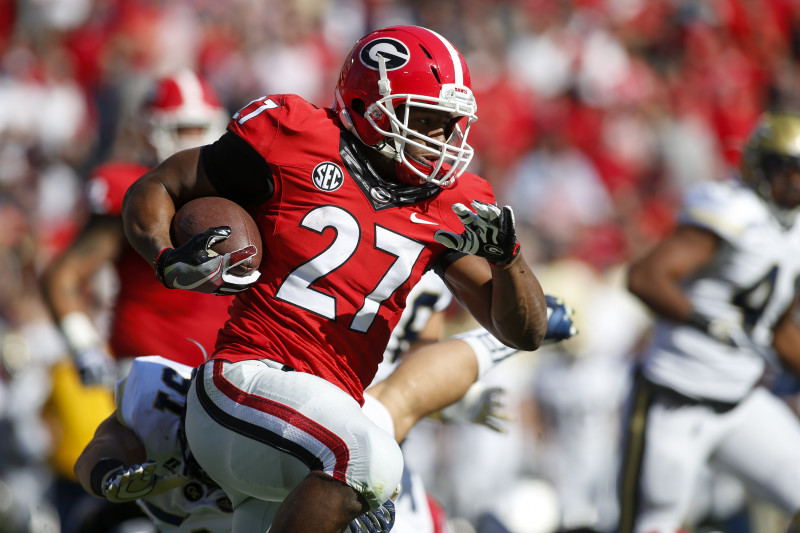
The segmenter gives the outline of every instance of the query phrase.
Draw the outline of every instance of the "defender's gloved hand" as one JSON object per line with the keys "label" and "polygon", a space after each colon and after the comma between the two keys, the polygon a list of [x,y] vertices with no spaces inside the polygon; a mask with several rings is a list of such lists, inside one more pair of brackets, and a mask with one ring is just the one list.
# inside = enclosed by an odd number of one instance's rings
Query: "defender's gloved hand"
{"label": "defender's gloved hand", "polygon": [[388,532],[393,528],[395,521],[395,508],[393,500],[389,499],[376,509],[367,512],[361,515],[352,521],[348,528],[349,533],[384,533]]}
{"label": "defender's gloved hand", "polygon": [[257,253],[255,246],[248,246],[242,249],[222,255],[210,250],[213,245],[230,237],[231,229],[227,225],[208,229],[192,238],[177,248],[165,248],[159,255],[156,261],[156,277],[165,287],[189,290],[203,293],[222,295],[231,294],[245,290],[257,280],[260,274],[257,270],[245,276],[230,275],[229,270],[239,265]]}
{"label": "defender's gloved hand", "polygon": [[545,294],[548,322],[545,336],[543,344],[547,344],[562,341],[570,338],[578,333],[577,329],[573,323],[574,310],[568,306],[559,298]]}
{"label": "defender's gloved hand", "polygon": [[768,344],[756,342],[740,323],[722,318],[710,318],[694,310],[687,321],[689,325],[705,333],[719,342],[728,346],[753,352],[762,358],[769,366],[771,370],[780,372],[784,371],[784,364],[774,347]]}
{"label": "defender's gloved hand", "polygon": [[91,347],[78,352],[73,355],[73,360],[80,376],[82,384],[86,386],[102,386],[109,389],[113,389],[118,376],[116,363],[110,354],[100,347]]}
{"label": "defender's gloved hand", "polygon": [[459,421],[482,425],[499,433],[507,433],[507,422],[512,420],[506,409],[506,405],[502,397],[506,391],[500,387],[491,387],[477,380],[461,399],[439,411],[439,417],[446,422]]}
{"label": "defender's gloved hand", "polygon": [[519,246],[516,236],[514,224],[514,216],[510,207],[506,206],[501,209],[496,206],[473,200],[471,204],[474,212],[461,203],[453,204],[452,209],[459,217],[465,229],[464,233],[458,234],[440,230],[435,233],[434,238],[439,243],[462,252],[482,257],[494,264],[501,265],[507,264],[518,254]]}
{"label": "defender's gloved hand", "polygon": [[695,311],[689,316],[688,324],[702,331],[718,341],[729,346],[736,347],[740,347],[749,346],[753,342],[746,339],[747,335],[743,330],[742,326],[732,321],[716,318],[709,318]]}
{"label": "defender's gloved hand", "polygon": [[180,476],[163,477],[155,475],[156,463],[148,460],[140,465],[120,466],[110,471],[103,477],[101,486],[103,496],[111,502],[122,503],[136,500],[149,495],[156,495],[181,486],[186,483],[186,479]]}

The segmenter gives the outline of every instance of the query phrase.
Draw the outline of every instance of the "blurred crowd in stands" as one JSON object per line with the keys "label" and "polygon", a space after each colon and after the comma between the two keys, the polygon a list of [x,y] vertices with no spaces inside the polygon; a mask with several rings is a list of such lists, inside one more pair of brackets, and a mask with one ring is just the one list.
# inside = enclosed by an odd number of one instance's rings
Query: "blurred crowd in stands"
{"label": "blurred crowd in stands", "polygon": [[[40,298],[40,275],[50,260],[66,246],[86,219],[83,186],[90,168],[111,157],[133,156],[137,148],[126,133],[146,86],[156,77],[188,65],[212,82],[231,114],[252,99],[270,93],[296,93],[321,106],[329,106],[342,60],[358,37],[375,28],[398,23],[420,24],[443,34],[461,50],[469,64],[480,117],[469,137],[477,155],[469,170],[491,180],[500,202],[513,205],[528,262],[539,267],[546,292],[559,295],[574,307],[581,335],[560,347],[521,357],[494,378],[506,389],[517,419],[508,435],[487,435],[485,428],[472,428],[469,439],[451,434],[462,429],[422,428],[418,454],[432,488],[461,526],[480,528],[481,513],[491,512],[489,501],[513,485],[503,474],[537,480],[557,463],[543,438],[548,418],[529,406],[546,404],[547,386],[535,387],[549,359],[583,363],[603,355],[619,380],[647,327],[648,317],[625,293],[619,274],[626,264],[671,230],[676,202],[686,185],[736,172],[740,146],[762,109],[795,103],[800,90],[800,3],[795,0],[80,0],[0,0],[0,459],[0,518],[14,513],[15,496],[46,492],[51,458],[60,443],[41,414],[49,394],[48,367],[65,356],[65,348]],[[601,418],[619,408],[621,384],[610,378],[606,398],[569,407],[602,410]],[[613,511],[581,510],[586,521],[613,523]],[[42,503],[37,520],[58,520]],[[114,280],[102,279],[108,298],[113,296]],[[578,383],[570,402],[589,388]],[[463,454],[477,459],[465,470]],[[100,320],[107,301],[96,302]],[[613,441],[613,421],[603,426]],[[451,448],[436,453],[432,441]],[[505,456],[508,467],[490,466]],[[465,441],[474,448],[459,452]]]}

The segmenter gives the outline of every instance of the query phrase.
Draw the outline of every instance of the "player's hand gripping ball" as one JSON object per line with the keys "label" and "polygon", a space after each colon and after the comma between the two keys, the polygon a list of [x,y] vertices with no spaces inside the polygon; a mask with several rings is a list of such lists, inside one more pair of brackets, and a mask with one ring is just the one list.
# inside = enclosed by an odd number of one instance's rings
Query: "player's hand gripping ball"
{"label": "player's hand gripping ball", "polygon": [[258,269],[262,256],[262,243],[257,225],[245,209],[233,202],[220,197],[203,197],[188,202],[174,215],[170,229],[171,239],[178,247],[163,249],[156,261],[156,277],[167,287],[221,295],[239,292],[251,286],[259,277]]}

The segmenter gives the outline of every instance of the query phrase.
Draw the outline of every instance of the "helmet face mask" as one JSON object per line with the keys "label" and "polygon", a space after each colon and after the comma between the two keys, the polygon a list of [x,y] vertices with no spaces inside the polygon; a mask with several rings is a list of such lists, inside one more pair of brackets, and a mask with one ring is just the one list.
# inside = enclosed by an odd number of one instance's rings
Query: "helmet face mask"
{"label": "helmet face mask", "polygon": [[[449,42],[434,32],[416,26],[395,26],[371,33],[357,43],[346,60],[336,89],[334,107],[344,125],[364,143],[396,162],[399,180],[417,184],[431,183],[447,187],[464,171],[474,155],[473,148],[466,143],[470,125],[477,120],[477,106],[471,90],[468,70],[462,56]],[[450,125],[442,138],[434,138],[409,126],[409,120],[415,112],[439,112],[448,117]],[[408,152],[425,153],[424,162]]]}
{"label": "helmet face mask", "polygon": [[156,153],[157,161],[161,162],[175,152],[213,142],[224,133],[228,120],[228,113],[221,105],[213,88],[210,84],[191,71],[185,70],[172,75],[159,79],[146,97],[141,109],[144,131],[148,141]]}
{"label": "helmet face mask", "polygon": [[792,225],[800,209],[800,114],[785,112],[770,112],[763,115],[748,139],[743,153],[741,169],[743,179],[765,200],[780,223],[787,227]]}

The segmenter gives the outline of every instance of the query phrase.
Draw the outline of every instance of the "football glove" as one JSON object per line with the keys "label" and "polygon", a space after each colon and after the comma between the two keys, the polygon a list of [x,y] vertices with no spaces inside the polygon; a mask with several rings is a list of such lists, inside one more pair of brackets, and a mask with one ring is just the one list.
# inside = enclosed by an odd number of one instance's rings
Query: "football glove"
{"label": "football glove", "polygon": [[507,413],[505,403],[502,398],[505,391],[499,387],[491,387],[477,380],[461,399],[439,411],[439,418],[446,422],[466,422],[485,426],[499,433],[507,433],[507,423],[514,419]]}
{"label": "football glove", "polygon": [[239,250],[221,255],[212,250],[212,246],[228,238],[231,232],[230,227],[221,226],[208,229],[193,237],[177,248],[165,248],[159,255],[156,261],[156,277],[165,287],[182,289],[211,294],[226,295],[242,291],[250,287],[258,278],[260,273],[256,270],[244,277],[228,273],[231,269],[241,264],[258,252],[254,246],[248,246]]}
{"label": "football glove", "polygon": [[578,333],[573,321],[574,310],[570,307],[565,305],[561,299],[550,295],[545,295],[547,310],[547,328],[543,343],[548,344],[565,340],[570,338]]}
{"label": "football glove", "polygon": [[516,237],[513,211],[508,205],[501,209],[494,205],[473,200],[471,204],[474,212],[463,204],[459,203],[453,204],[452,209],[459,217],[466,230],[460,234],[439,230],[434,235],[434,239],[447,247],[484,258],[493,264],[502,265],[508,264],[519,252],[519,244]]}
{"label": "football glove", "polygon": [[91,347],[77,352],[72,356],[81,381],[84,386],[100,386],[110,389],[114,388],[117,378],[117,365],[113,358],[103,349],[99,347]]}
{"label": "football glove", "polygon": [[718,318],[709,318],[694,310],[688,320],[688,324],[700,330],[721,343],[732,347],[752,351],[761,357],[774,369],[782,370],[783,366],[777,353],[772,346],[758,343],[745,331],[741,324],[734,321]]}
{"label": "football glove", "polygon": [[740,325],[732,321],[716,318],[709,318],[695,311],[690,316],[688,320],[689,325],[693,326],[723,344],[734,347],[742,347],[751,344],[745,339],[746,334]]}
{"label": "football glove", "polygon": [[395,508],[393,500],[389,499],[376,509],[367,512],[361,515],[352,521],[348,528],[349,533],[384,533],[388,532],[393,528],[395,521]]}
{"label": "football glove", "polygon": [[103,496],[111,502],[119,503],[130,502],[148,496],[153,496],[181,486],[186,483],[187,479],[176,475],[167,477],[155,475],[156,463],[152,461],[147,461],[139,465],[133,465],[128,467],[120,466],[110,471],[103,477],[101,486]]}

